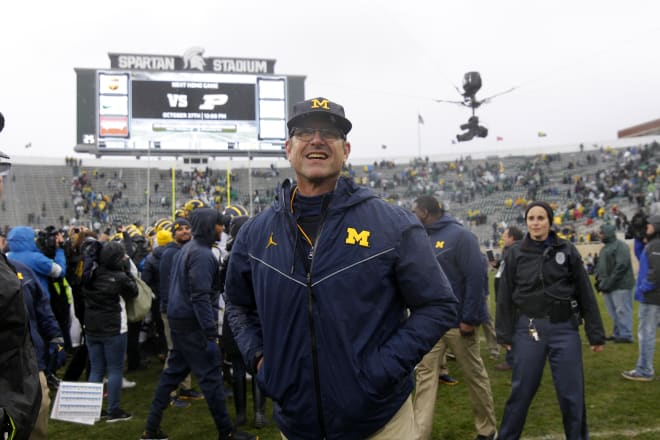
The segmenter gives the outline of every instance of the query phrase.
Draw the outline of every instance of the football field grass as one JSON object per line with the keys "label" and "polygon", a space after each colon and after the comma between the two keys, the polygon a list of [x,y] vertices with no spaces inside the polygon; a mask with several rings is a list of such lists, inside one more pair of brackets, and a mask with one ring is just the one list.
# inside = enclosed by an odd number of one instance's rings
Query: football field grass
{"label": "football field grass", "polygon": [[[660,381],[644,383],[625,381],[620,375],[622,371],[634,368],[638,353],[637,344],[622,344],[608,343],[602,353],[592,353],[583,335],[583,344],[588,422],[592,439],[629,439],[654,440],[660,438],[659,400],[660,394]],[[132,420],[110,424],[102,421],[90,426],[51,420],[49,428],[49,439],[57,440],[139,439],[143,430],[151,399],[158,380],[161,367],[160,362],[153,357],[149,368],[126,376],[137,383],[136,387],[122,391],[122,408],[134,414]],[[462,373],[455,362],[449,362],[450,374],[461,382],[455,386],[440,385],[436,405],[433,439],[452,440],[472,440],[476,435],[471,407]],[[547,364],[541,386],[530,409],[523,438],[535,440],[563,439],[562,422],[549,369]],[[162,429],[174,440],[201,439],[217,439],[217,433],[204,401],[194,401],[189,408],[169,408],[165,413]],[[510,372],[499,372],[493,367],[502,360],[489,359],[488,351],[482,342],[482,355],[490,376],[498,424],[510,390]],[[248,406],[248,425],[242,429],[259,434],[261,440],[280,440],[279,432],[272,421],[272,402],[268,401],[267,412],[270,422],[267,427],[257,430],[252,425],[253,415],[249,399]],[[599,294],[598,298],[607,334],[611,333],[612,324]],[[226,403],[234,420],[233,400],[230,396]],[[634,312],[634,334],[637,327],[637,303]]]}

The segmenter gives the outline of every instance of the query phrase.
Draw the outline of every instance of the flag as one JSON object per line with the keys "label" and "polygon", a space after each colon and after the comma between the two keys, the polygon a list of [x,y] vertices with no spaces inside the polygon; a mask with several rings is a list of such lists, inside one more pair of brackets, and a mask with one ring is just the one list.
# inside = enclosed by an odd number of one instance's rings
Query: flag
{"label": "flag", "polygon": [[456,144],[457,143],[456,140],[452,139],[451,142],[451,144]]}
{"label": "flag", "polygon": [[545,137],[548,135],[544,132],[540,131],[538,133],[538,137]]}
{"label": "flag", "polygon": [[423,125],[424,124],[424,120],[422,116],[418,112],[418,123]]}
{"label": "flag", "polygon": [[381,147],[383,150],[387,149],[387,146],[384,144],[382,144]]}
{"label": "flag", "polygon": [[32,147],[32,146],[31,142],[27,142],[29,143],[25,144],[25,148],[27,149]]}
{"label": "flag", "polygon": [[499,136],[497,136],[496,141],[503,141],[503,137]]}

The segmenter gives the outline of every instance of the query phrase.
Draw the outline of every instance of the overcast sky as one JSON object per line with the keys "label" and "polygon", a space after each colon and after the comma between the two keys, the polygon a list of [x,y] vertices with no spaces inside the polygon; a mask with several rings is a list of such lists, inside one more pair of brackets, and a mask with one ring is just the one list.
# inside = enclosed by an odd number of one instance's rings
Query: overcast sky
{"label": "overcast sky", "polygon": [[[343,105],[354,127],[350,136],[353,158],[416,155],[420,130],[422,155],[537,149],[582,142],[589,145],[615,139],[618,129],[660,118],[660,58],[658,54],[660,5],[659,1],[559,0],[544,2],[525,0],[489,0],[397,1],[335,0],[331,2],[296,0],[266,1],[235,0],[139,1],[133,0],[52,2],[39,0],[30,2],[9,2],[0,13],[2,60],[0,64],[0,110],[8,121],[0,137],[0,150],[12,155],[62,156],[74,154],[76,106],[75,67],[107,68],[110,64],[107,52],[180,55],[191,46],[203,46],[206,57],[276,58],[275,73],[306,75],[306,97],[324,96]],[[480,71],[484,85],[477,96],[482,98],[517,86],[512,93],[498,97],[478,110],[478,115],[491,134],[485,139],[452,145],[461,123],[467,121],[470,110],[453,104],[435,103],[434,98],[459,99],[455,86],[461,87],[464,72]],[[418,113],[425,123],[418,126]],[[539,139],[538,131],[548,134]]]}

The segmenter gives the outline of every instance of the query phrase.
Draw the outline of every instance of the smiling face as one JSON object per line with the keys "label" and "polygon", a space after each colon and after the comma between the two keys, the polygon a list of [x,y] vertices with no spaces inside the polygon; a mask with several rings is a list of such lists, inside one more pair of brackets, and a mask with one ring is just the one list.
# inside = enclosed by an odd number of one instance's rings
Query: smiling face
{"label": "smiling face", "polygon": [[543,241],[548,237],[550,230],[550,222],[547,211],[543,208],[539,206],[533,206],[527,214],[526,222],[530,237],[534,240],[539,241]]}
{"label": "smiling face", "polygon": [[173,237],[175,241],[179,244],[182,244],[187,242],[188,241],[192,238],[191,233],[190,227],[187,225],[179,225],[175,232]]}
{"label": "smiling face", "polygon": [[[285,142],[287,157],[295,171],[298,185],[298,190],[302,195],[311,196],[318,195],[332,191],[340,174],[343,165],[350,153],[350,143],[341,137],[335,139],[316,130],[310,139],[304,139],[297,135],[295,133]],[[327,118],[311,118],[302,122],[300,128],[325,129],[332,130],[336,128]]]}

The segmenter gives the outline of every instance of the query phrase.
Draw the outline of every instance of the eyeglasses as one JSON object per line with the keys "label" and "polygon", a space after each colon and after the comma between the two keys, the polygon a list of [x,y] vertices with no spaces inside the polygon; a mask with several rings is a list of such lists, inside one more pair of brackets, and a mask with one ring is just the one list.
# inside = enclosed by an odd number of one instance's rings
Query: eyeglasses
{"label": "eyeglasses", "polygon": [[302,141],[307,142],[312,140],[317,132],[318,132],[321,137],[324,141],[336,141],[340,139],[345,139],[344,133],[337,129],[333,128],[304,128],[296,127],[291,130],[290,135],[296,137]]}

